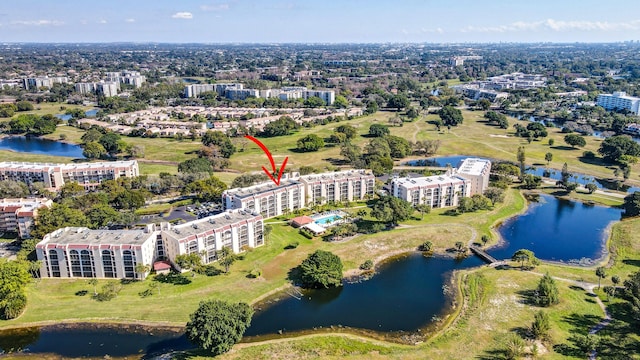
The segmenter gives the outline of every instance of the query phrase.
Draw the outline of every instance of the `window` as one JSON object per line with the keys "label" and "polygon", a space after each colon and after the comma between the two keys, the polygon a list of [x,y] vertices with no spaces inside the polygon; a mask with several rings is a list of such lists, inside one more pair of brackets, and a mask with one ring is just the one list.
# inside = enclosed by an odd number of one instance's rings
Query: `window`
{"label": "window", "polygon": [[245,225],[244,225],[240,227],[239,234],[240,247],[241,249],[245,246],[247,246],[249,245],[248,236],[248,227]]}
{"label": "window", "polygon": [[215,247],[213,247],[207,250],[207,263],[210,263],[217,260],[217,255]]}
{"label": "window", "polygon": [[268,206],[267,217],[272,217],[276,215],[276,211],[275,213],[276,208],[275,197],[272,195],[268,197]]}
{"label": "window", "polygon": [[124,277],[127,278],[135,278],[136,276],[135,272],[136,262],[135,256],[133,255],[132,251],[128,250],[124,250],[126,251],[123,251],[123,255]]}
{"label": "window", "polygon": [[54,277],[60,277],[60,268],[59,263],[58,254],[57,250],[49,250],[49,259],[51,271],[51,276]]}
{"label": "window", "polygon": [[298,189],[294,189],[293,192],[293,208],[294,210],[299,208],[301,207],[300,200],[300,193]]}
{"label": "window", "polygon": [[289,196],[288,192],[284,192],[280,194],[280,199],[282,212],[284,212],[289,209]]}
{"label": "window", "polygon": [[361,181],[357,180],[359,181],[355,181],[353,185],[353,190],[354,192],[353,197],[356,199],[360,199],[363,197],[362,190],[362,185]]}
{"label": "window", "polygon": [[260,199],[260,212],[263,217],[268,217],[267,214],[267,197]]}
{"label": "window", "polygon": [[335,201],[335,185],[333,184],[329,184],[327,187],[327,201],[331,202]]}
{"label": "window", "polygon": [[69,258],[71,266],[71,270],[72,276],[77,277],[82,277],[82,272],[81,267],[80,258],[79,254],[77,250],[71,250],[69,253]]}
{"label": "window", "polygon": [[198,252],[198,244],[196,240],[191,240],[187,245],[187,254],[196,253]]}
{"label": "window", "polygon": [[228,230],[223,233],[223,246],[226,247],[232,248],[232,234],[231,230]]}
{"label": "window", "polygon": [[212,235],[210,235],[206,238],[205,245],[206,248],[215,248],[215,233]]}
{"label": "window", "polygon": [[340,185],[340,200],[343,201],[348,201],[349,199],[348,193],[349,183],[346,181]]}
{"label": "window", "polygon": [[412,205],[415,206],[419,204],[419,197],[420,191],[418,190],[413,190],[412,189],[411,194]]}
{"label": "window", "polygon": [[366,185],[366,190],[367,194],[372,195],[373,195],[374,191],[374,180],[372,179],[368,179]]}
{"label": "window", "polygon": [[112,252],[108,250],[103,250],[101,254],[102,254],[102,261],[104,273],[104,276],[108,278],[116,278],[117,276],[116,268],[114,262],[114,256]]}
{"label": "window", "polygon": [[313,194],[314,198],[313,199],[316,204],[320,204],[322,200],[322,186],[320,185],[315,185],[314,187]]}
{"label": "window", "polygon": [[255,245],[258,246],[263,245],[264,243],[263,228],[262,223],[263,222],[259,221],[255,223],[254,227],[254,231]]}

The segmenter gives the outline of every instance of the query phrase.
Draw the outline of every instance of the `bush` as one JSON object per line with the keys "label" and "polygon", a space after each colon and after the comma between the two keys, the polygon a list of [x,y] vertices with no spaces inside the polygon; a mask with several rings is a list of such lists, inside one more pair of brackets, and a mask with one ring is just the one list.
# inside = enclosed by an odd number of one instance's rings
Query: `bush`
{"label": "bush", "polygon": [[300,228],[299,233],[305,237],[309,239],[312,239],[314,236],[314,234],[309,230],[305,228]]}
{"label": "bush", "polygon": [[27,303],[27,299],[25,295],[21,292],[13,292],[4,298],[0,309],[2,312],[2,318],[7,320],[16,318],[23,312],[25,308]]}
{"label": "bush", "polygon": [[590,159],[594,159],[596,156],[596,154],[592,151],[584,151],[582,155],[584,157],[582,158]]}
{"label": "bush", "polygon": [[295,241],[290,243],[284,248],[288,250],[289,249],[294,249],[298,247],[299,246],[299,242],[297,241]]}
{"label": "bush", "polygon": [[140,297],[145,298],[149,296],[153,295],[153,293],[151,289],[147,289],[143,291],[138,293],[138,294]]}
{"label": "bush", "polygon": [[241,340],[243,334],[250,324],[253,313],[253,309],[247,303],[230,303],[218,300],[202,301],[198,309],[190,315],[190,320],[186,326],[186,335],[191,342],[214,355],[222,354],[230,350],[233,345]]}
{"label": "bush", "polygon": [[358,267],[362,270],[371,270],[373,267],[373,261],[369,259],[367,260]]}
{"label": "bush", "polygon": [[531,326],[531,333],[535,339],[545,339],[548,335],[550,328],[550,322],[548,314],[542,311],[538,311],[534,316],[534,321]]}
{"label": "bush", "polygon": [[433,245],[431,241],[426,241],[419,246],[419,250],[425,252],[431,252],[433,249]]}
{"label": "bush", "polygon": [[555,281],[547,272],[543,277],[538,284],[536,302],[538,305],[546,307],[559,303],[559,292]]}
{"label": "bush", "polygon": [[340,258],[336,255],[330,252],[321,250],[317,250],[300,264],[302,286],[306,287],[315,288],[327,288],[342,285],[342,272],[343,266]]}
{"label": "bush", "polygon": [[249,278],[257,278],[261,277],[262,273],[260,269],[256,268],[252,270],[251,270],[249,274],[248,275]]}

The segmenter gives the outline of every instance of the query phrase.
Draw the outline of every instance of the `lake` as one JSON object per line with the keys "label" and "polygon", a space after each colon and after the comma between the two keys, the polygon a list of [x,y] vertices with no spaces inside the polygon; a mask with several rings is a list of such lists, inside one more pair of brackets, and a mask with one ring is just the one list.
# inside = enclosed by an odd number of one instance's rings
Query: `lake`
{"label": "lake", "polygon": [[434,157],[428,158],[408,161],[403,165],[414,166],[422,166],[445,167],[448,165],[455,168],[458,166],[461,161],[467,158],[480,158],[476,156],[466,155],[455,155],[453,156]]}
{"label": "lake", "polygon": [[525,214],[507,220],[498,230],[505,242],[502,247],[489,250],[489,254],[498,259],[510,258],[516,250],[523,248],[533,251],[539,259],[555,261],[589,263],[588,259],[595,260],[600,258],[603,254],[605,240],[607,236],[605,230],[611,222],[620,220],[622,213],[621,209],[599,206],[588,205],[583,203],[559,199],[549,195],[541,195],[539,203],[531,203]]}
{"label": "lake", "polygon": [[83,149],[78,145],[71,144],[37,137],[13,136],[0,138],[0,150],[9,150],[17,152],[26,153],[41,154],[66,157],[79,158],[85,158],[83,154]]}
{"label": "lake", "polygon": [[450,258],[440,257],[426,257],[418,252],[392,260],[382,265],[371,279],[356,283],[346,284],[340,288],[316,290],[304,290],[302,296],[290,290],[288,294],[282,295],[283,299],[268,307],[263,311],[257,311],[245,336],[251,336],[276,333],[281,330],[283,333],[334,325],[338,325],[384,332],[399,331],[415,331],[428,325],[433,317],[440,315],[450,307],[442,288],[450,277],[453,270],[482,265],[482,261],[475,257],[470,257],[458,262]]}
{"label": "lake", "polygon": [[[599,179],[592,176],[569,171],[573,176],[568,180],[573,183],[574,182],[584,186],[589,183],[593,183],[600,189],[605,189],[616,190],[631,193],[636,191],[640,191],[640,187],[625,185],[623,184],[620,188],[616,189],[614,183]],[[551,169],[544,167],[528,167],[525,171],[526,173],[545,177],[556,180],[562,180],[562,174],[561,170]]]}
{"label": "lake", "polygon": [[188,341],[183,333],[166,329],[153,328],[149,329],[140,326],[130,325],[72,324],[74,325],[57,325],[0,331],[0,354],[10,352],[20,351],[31,354],[45,354],[54,353],[64,358],[90,357],[95,358],[118,357],[133,356],[137,358],[167,353],[172,351],[185,350],[193,347]]}
{"label": "lake", "polygon": [[[97,109],[92,109],[85,112],[85,116],[88,117],[95,117],[100,109],[99,109],[95,108]],[[60,119],[64,121],[67,121],[71,119],[72,117],[71,115],[65,114],[56,114],[55,116]]]}

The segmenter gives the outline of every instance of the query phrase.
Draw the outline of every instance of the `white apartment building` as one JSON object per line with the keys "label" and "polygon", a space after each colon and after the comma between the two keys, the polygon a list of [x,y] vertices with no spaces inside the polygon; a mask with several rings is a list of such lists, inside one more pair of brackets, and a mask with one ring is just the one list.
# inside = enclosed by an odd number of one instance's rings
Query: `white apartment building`
{"label": "white apartment building", "polygon": [[51,88],[55,84],[59,83],[61,84],[68,83],[68,77],[52,77],[44,76],[46,77],[26,78],[23,79],[23,85],[26,90],[36,89],[37,90],[42,87],[46,87]]}
{"label": "white apartment building", "polygon": [[8,232],[17,233],[20,238],[29,238],[34,224],[34,219],[37,215],[38,210],[44,207],[50,208],[52,204],[52,200],[44,198],[16,198],[14,199],[9,198],[5,199],[0,199],[0,232]]}
{"label": "white apartment building", "polygon": [[63,186],[66,182],[76,182],[88,190],[96,188],[102,181],[109,180],[115,180],[121,177],[135,177],[139,176],[139,169],[137,161],[133,160],[131,161],[97,162],[89,163],[54,164],[40,163],[12,162],[0,162],[0,180],[10,180],[22,182],[29,184],[36,182],[43,182],[46,187],[50,189],[56,190]]}
{"label": "white apartment building", "polygon": [[193,97],[197,97],[201,94],[205,92],[211,92],[215,91],[215,87],[214,84],[193,84],[185,87],[184,92],[184,97],[189,98]]}
{"label": "white apartment building", "polygon": [[94,230],[78,227],[69,227],[57,230],[44,236],[43,240],[36,245],[37,259],[42,261],[41,277],[78,278],[117,278],[144,279],[148,273],[135,273],[136,264],[152,265],[156,260],[167,259],[177,267],[174,262],[177,255],[196,253],[201,255],[203,263],[207,264],[217,260],[219,251],[225,246],[237,253],[249,248],[257,247],[264,244],[264,230],[262,216],[241,210],[235,210],[175,226],[165,222],[158,226],[151,224],[143,229],[131,230]]}
{"label": "white apartment building", "polygon": [[335,92],[333,91],[308,90],[307,90],[306,90],[302,92],[303,97],[306,101],[309,97],[318,97],[324,101],[325,105],[329,106],[333,104],[335,100]]}
{"label": "white apartment building", "polygon": [[220,83],[218,84],[195,84],[185,86],[184,92],[184,96],[188,98],[197,96],[204,92],[210,91],[214,91],[232,100],[243,100],[248,97],[265,98],[277,97],[285,101],[300,99],[307,99],[314,96],[321,98],[327,106],[332,105],[335,100],[335,92],[332,90],[309,90],[305,87],[283,87],[280,89],[269,89],[265,90],[249,89],[244,89],[243,84],[239,83]]}
{"label": "white apartment building", "polygon": [[75,91],[81,94],[92,94],[96,92],[96,83],[91,82],[89,83],[77,83],[74,85]]}
{"label": "white apartment building", "polygon": [[249,97],[253,97],[258,98],[260,94],[260,91],[255,89],[235,89],[227,88],[224,92],[225,97],[231,100],[243,100]]}
{"label": "white apartment building", "polygon": [[142,75],[136,71],[125,71],[118,72],[107,72],[105,78],[105,82],[113,82],[119,84],[125,84],[132,85],[137,88],[141,87],[144,82],[146,81],[146,77]]}
{"label": "white apartment building", "polygon": [[640,98],[636,97],[629,96],[624,92],[615,92],[612,94],[602,94],[598,95],[596,104],[602,107],[607,110],[628,110],[636,115],[640,115]]}
{"label": "white apartment building", "polygon": [[469,196],[472,196],[476,194],[483,194],[488,187],[491,167],[491,163],[488,159],[472,158],[465,158],[460,164],[455,172],[456,175],[467,180],[469,191]]}
{"label": "white apartment building", "polygon": [[238,188],[226,190],[222,197],[226,209],[245,209],[259,213],[266,219],[316,204],[324,204],[331,202],[364,200],[368,195],[373,195],[375,178],[371,172],[366,170],[348,170],[337,172],[300,176],[296,173],[284,175],[280,182],[280,185],[276,185],[271,181],[245,188]]}
{"label": "white apartment building", "polygon": [[410,202],[414,206],[420,204],[424,204],[428,205],[432,208],[439,208],[457,206],[460,198],[470,196],[467,184],[467,180],[459,176],[441,175],[412,178],[394,178],[391,183],[393,196]]}
{"label": "white apartment building", "polygon": [[100,83],[96,83],[96,92],[105,96],[105,97],[109,97],[116,96],[119,90],[119,83],[115,82],[98,82]]}

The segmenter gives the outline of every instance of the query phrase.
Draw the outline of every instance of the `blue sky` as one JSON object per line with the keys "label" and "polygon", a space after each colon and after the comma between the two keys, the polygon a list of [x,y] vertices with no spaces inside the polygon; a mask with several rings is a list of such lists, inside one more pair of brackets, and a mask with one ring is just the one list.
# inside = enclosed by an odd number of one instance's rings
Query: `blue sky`
{"label": "blue sky", "polygon": [[243,42],[274,43],[299,42],[435,42],[608,42],[640,39],[640,6],[636,0],[580,0],[484,0],[400,0],[390,1],[368,0],[327,0],[321,1],[295,0],[0,0],[0,42],[193,42],[216,43]]}

